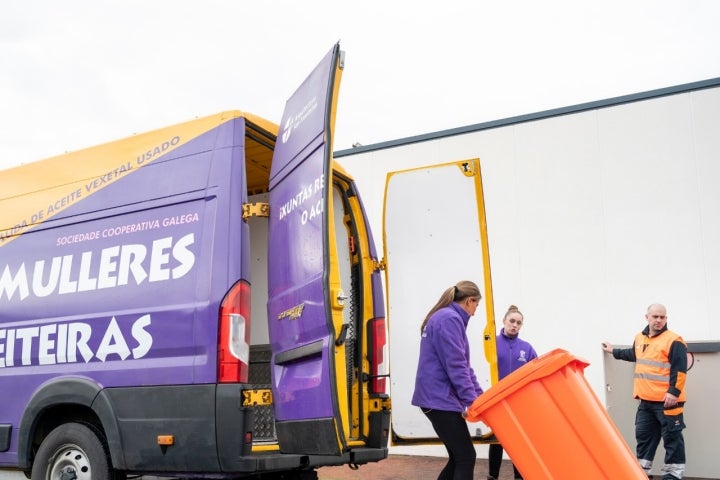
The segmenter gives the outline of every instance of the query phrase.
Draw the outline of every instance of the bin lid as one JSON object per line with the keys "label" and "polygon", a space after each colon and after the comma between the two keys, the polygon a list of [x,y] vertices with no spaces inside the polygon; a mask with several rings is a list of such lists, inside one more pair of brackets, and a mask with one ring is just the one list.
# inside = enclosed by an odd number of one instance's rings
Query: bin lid
{"label": "bin lid", "polygon": [[476,399],[468,410],[466,421],[477,422],[482,420],[482,413],[530,383],[553,374],[567,365],[572,364],[583,369],[589,365],[587,361],[574,356],[564,349],[555,349],[538,357],[505,377],[482,394]]}

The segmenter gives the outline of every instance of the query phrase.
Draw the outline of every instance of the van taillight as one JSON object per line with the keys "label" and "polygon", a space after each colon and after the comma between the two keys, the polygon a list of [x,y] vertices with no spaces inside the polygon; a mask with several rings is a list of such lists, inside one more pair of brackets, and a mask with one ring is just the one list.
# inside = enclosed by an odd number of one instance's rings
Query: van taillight
{"label": "van taillight", "polygon": [[250,285],[243,281],[239,281],[228,292],[222,302],[219,313],[218,376],[218,383],[246,383],[248,379],[250,328]]}
{"label": "van taillight", "polygon": [[387,365],[385,361],[387,344],[386,327],[385,318],[378,318],[371,321],[369,325],[369,352],[371,373],[369,391],[374,394],[382,394],[386,393],[386,389]]}

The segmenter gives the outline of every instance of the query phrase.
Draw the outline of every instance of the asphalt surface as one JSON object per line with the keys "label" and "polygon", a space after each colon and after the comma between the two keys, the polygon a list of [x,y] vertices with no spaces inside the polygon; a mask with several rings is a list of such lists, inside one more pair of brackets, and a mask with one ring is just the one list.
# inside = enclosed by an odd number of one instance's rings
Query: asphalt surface
{"label": "asphalt surface", "polygon": [[[352,470],[348,466],[328,467],[323,467],[318,470],[320,480],[436,480],[438,474],[446,462],[446,458],[434,456],[398,455],[391,454],[387,459],[379,462],[362,465],[356,470]],[[477,459],[474,478],[480,480],[485,480],[487,476],[487,459]],[[513,480],[512,466],[508,460],[504,460],[501,469],[499,480]],[[0,471],[0,480],[26,480],[25,476],[20,472]],[[695,477],[685,477],[685,480],[720,480],[720,479],[703,479]],[[143,480],[154,480],[159,477],[143,477]]]}
{"label": "asphalt surface", "polygon": [[[359,466],[358,470],[352,470],[346,466],[320,468],[318,471],[320,480],[436,480],[439,473],[446,462],[446,458],[435,456],[391,455],[387,459],[380,462],[367,464]],[[488,471],[487,460],[478,458],[475,467],[474,478],[478,480],[486,480]],[[503,460],[499,480],[513,480],[513,472],[512,465],[509,460]],[[720,480],[720,479],[703,479],[695,477],[685,477],[684,480]],[[659,476],[654,477],[659,480]]]}
{"label": "asphalt surface", "polygon": [[[386,459],[380,462],[361,465],[355,471],[346,466],[330,467],[323,467],[318,470],[320,480],[435,480],[447,461],[444,457],[431,456],[391,455]],[[483,480],[487,478],[488,468],[486,459],[476,459],[474,478]],[[505,459],[501,468],[499,480],[513,480],[513,471],[511,463]]]}

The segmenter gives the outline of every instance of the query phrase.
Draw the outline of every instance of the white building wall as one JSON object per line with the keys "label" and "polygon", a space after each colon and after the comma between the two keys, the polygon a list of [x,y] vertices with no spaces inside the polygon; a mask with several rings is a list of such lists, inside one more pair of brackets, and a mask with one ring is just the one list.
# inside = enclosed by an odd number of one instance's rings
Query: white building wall
{"label": "white building wall", "polygon": [[[616,344],[630,344],[635,334],[645,326],[644,313],[648,304],[658,302],[668,305],[669,327],[690,341],[720,341],[720,324],[712,317],[720,289],[720,86],[513,124],[419,142],[341,155],[338,161],[355,177],[374,231],[381,232],[383,190],[386,172],[477,157],[481,160],[496,320],[498,324],[508,305],[517,304],[526,317],[521,336],[532,342],[539,354],[561,347],[591,363],[584,373],[595,393],[605,402],[605,378],[600,341],[607,340]],[[378,250],[382,252],[381,236],[377,234]],[[413,407],[393,404],[394,409]],[[415,372],[392,372],[393,376]]]}

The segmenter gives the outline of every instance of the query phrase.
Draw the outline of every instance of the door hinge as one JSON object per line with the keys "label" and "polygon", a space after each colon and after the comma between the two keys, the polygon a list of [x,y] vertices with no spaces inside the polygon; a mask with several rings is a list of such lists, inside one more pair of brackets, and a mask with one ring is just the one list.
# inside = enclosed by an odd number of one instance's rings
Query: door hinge
{"label": "door hinge", "polygon": [[383,257],[383,259],[379,261],[376,259],[372,259],[373,263],[373,270],[385,271],[386,267],[386,261]]}
{"label": "door hinge", "polygon": [[269,204],[267,203],[257,202],[259,203],[249,203],[243,204],[243,212],[242,216],[243,220],[247,222],[248,218],[253,216],[262,217],[269,217]]}
{"label": "door hinge", "polygon": [[370,399],[369,406],[369,412],[391,411],[392,409],[391,399],[387,397],[383,398],[374,398]]}

